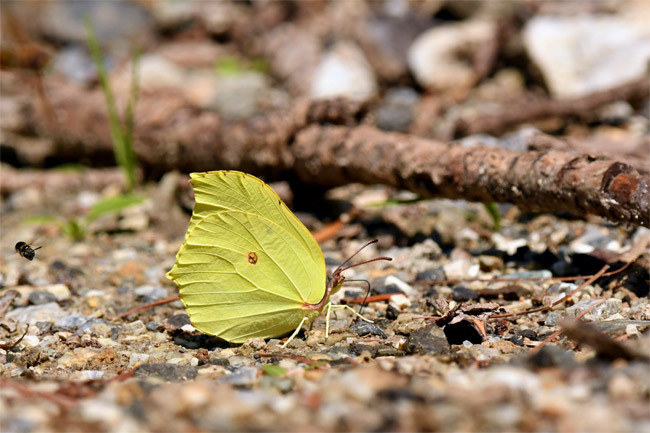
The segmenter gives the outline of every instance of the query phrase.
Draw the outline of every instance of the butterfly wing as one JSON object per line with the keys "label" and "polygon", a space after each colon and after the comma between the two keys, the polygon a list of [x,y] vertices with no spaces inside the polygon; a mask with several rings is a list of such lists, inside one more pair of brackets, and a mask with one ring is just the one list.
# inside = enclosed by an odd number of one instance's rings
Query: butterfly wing
{"label": "butterfly wing", "polygon": [[187,309],[194,326],[203,332],[218,336],[232,342],[242,342],[251,337],[274,337],[295,329],[305,316],[314,317],[319,312],[303,308],[304,303],[318,304],[325,292],[326,277],[324,259],[318,245],[309,232],[289,210],[270,187],[251,175],[228,171],[193,174],[192,181],[196,196],[196,204],[185,241],[178,254],[176,264],[167,275],[180,286],[179,294]]}

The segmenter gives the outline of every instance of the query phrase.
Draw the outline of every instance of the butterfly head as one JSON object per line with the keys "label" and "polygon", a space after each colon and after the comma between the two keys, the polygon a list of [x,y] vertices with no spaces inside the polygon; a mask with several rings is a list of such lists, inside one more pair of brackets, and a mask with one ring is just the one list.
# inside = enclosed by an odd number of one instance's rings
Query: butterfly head
{"label": "butterfly head", "polygon": [[376,261],[383,260],[391,261],[392,258],[383,256],[375,258],[352,265],[346,266],[347,263],[362,250],[369,245],[378,241],[377,238],[373,240],[369,241],[365,244],[337,268],[335,270],[332,275],[327,277],[326,291],[320,302],[316,304],[304,304],[304,308],[318,310],[322,309],[327,303],[331,294],[336,293],[341,287],[346,277],[342,275],[342,272],[348,269],[361,265]]}

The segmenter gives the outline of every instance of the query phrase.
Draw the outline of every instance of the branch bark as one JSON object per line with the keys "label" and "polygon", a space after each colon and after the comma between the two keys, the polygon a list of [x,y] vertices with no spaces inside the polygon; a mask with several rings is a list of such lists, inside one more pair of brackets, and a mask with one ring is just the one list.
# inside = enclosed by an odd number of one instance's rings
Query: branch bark
{"label": "branch bark", "polygon": [[461,136],[481,133],[500,134],[512,127],[520,124],[554,116],[564,117],[569,116],[578,116],[591,111],[606,104],[620,100],[641,100],[650,96],[650,80],[645,76],[637,80],[612,88],[581,97],[559,100],[547,99],[516,104],[502,108],[493,114],[482,114],[478,117],[470,119],[460,119],[457,125],[457,135]]}
{"label": "branch bark", "polygon": [[[462,147],[402,134],[384,132],[370,126],[356,126],[364,111],[364,105],[343,101],[310,103],[300,101],[292,111],[270,113],[236,124],[226,124],[216,114],[203,112],[187,104],[178,94],[142,94],[136,114],[136,152],[139,162],[145,170],[161,172],[177,169],[183,171],[201,171],[222,168],[237,169],[273,178],[292,170],[302,182],[331,187],[351,182],[378,183],[413,191],[425,197],[443,197],[482,201],[511,202],[525,209],[537,211],[568,211],[583,215],[594,214],[619,222],[650,226],[650,177],[626,164],[605,158],[554,150],[519,152],[488,146]],[[44,116],[33,99],[26,112],[32,114],[26,127],[53,138],[51,154],[61,158],[75,160],[103,158],[112,163],[112,148],[104,102],[99,91],[90,92],[60,84],[48,90],[49,100],[59,118],[53,119]]]}

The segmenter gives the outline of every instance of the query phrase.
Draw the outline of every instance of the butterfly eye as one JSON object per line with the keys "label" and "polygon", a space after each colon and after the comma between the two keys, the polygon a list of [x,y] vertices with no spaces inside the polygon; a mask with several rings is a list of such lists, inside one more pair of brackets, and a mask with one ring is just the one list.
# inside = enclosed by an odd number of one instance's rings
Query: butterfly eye
{"label": "butterfly eye", "polygon": [[258,260],[258,257],[256,253],[254,252],[249,252],[248,255],[248,262],[252,264],[256,264]]}

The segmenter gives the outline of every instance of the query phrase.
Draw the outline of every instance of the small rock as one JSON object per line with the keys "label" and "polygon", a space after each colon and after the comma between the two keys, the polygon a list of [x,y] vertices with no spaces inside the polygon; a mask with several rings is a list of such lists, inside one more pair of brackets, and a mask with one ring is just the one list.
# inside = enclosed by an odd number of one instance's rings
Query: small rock
{"label": "small rock", "polygon": [[341,97],[345,97],[356,100],[366,100],[375,96],[377,92],[377,85],[375,76],[362,51],[354,44],[350,42],[338,42],[328,52],[324,54],[314,73],[311,89],[311,98],[322,99]]}
{"label": "small rock", "polygon": [[387,335],[375,324],[366,322],[366,321],[359,320],[349,328],[359,336],[372,335],[378,336],[382,338],[387,338]]}
{"label": "small rock", "polygon": [[111,324],[104,319],[96,318],[91,318],[79,327],[76,333],[79,334],[89,332],[100,332],[100,334],[94,334],[102,337],[107,337],[110,333]]}
{"label": "small rock", "polygon": [[133,335],[140,335],[146,332],[147,331],[146,327],[142,321],[140,320],[136,320],[136,321],[126,324],[125,327],[126,331],[132,334]]}
{"label": "small rock", "polygon": [[55,329],[56,328],[70,329],[75,330],[83,325],[89,321],[88,317],[77,314],[71,314],[60,319],[54,322]]}
{"label": "small rock", "polygon": [[96,78],[96,69],[88,52],[80,46],[71,46],[62,49],[55,55],[52,66],[53,71],[64,76],[68,80],[81,85],[89,85]]}
{"label": "small rock", "polygon": [[88,361],[92,358],[98,354],[92,350],[88,348],[77,348],[73,351],[69,351],[65,353],[58,359],[57,364],[57,368],[68,368],[77,369],[85,367]]}
{"label": "small rock", "polygon": [[188,315],[186,314],[177,314],[168,319],[167,324],[173,329],[171,330],[181,329],[182,327],[186,325],[190,325],[190,320]]}
{"label": "small rock", "polygon": [[[611,316],[620,313],[622,304],[621,299],[609,298],[603,303],[599,305],[584,316],[585,320],[593,321],[597,322],[608,319]],[[593,304],[600,301],[596,300],[583,300],[566,309],[567,315],[572,316],[577,316]]]}
{"label": "small rock", "polygon": [[459,280],[472,277],[471,273],[472,263],[468,260],[460,259],[458,260],[454,260],[448,263],[443,266],[444,272],[450,279]]}
{"label": "small rock", "polygon": [[635,11],[634,3],[630,3],[627,11],[618,15],[605,15],[553,16],[537,15],[527,22],[523,34],[523,39],[527,52],[540,69],[554,96],[559,98],[584,96],[600,90],[605,90],[644,76],[647,72],[647,64],[650,59],[650,30],[648,26],[648,13],[641,8]]}
{"label": "small rock", "polygon": [[412,305],[408,297],[404,295],[396,295],[391,297],[389,301],[389,304],[399,311],[402,311],[408,307]]}
{"label": "small rock", "polygon": [[537,271],[526,271],[516,272],[502,276],[502,278],[511,279],[522,279],[545,278],[550,278],[553,276],[551,272],[547,270],[541,270]]}
{"label": "small rock", "polygon": [[28,298],[29,304],[34,305],[39,305],[52,302],[56,302],[56,298],[52,293],[40,291],[36,291],[29,294]]}
{"label": "small rock", "polygon": [[469,53],[475,51],[495,35],[495,27],[492,22],[481,20],[470,20],[457,23],[440,25],[424,32],[413,42],[408,52],[408,65],[419,84],[427,89],[436,90],[442,90],[471,87],[476,81],[475,70],[470,62],[466,60]]}
{"label": "small rock", "polygon": [[38,322],[54,322],[66,317],[65,311],[55,302],[52,302],[44,304],[31,306],[20,308],[16,308],[6,314],[6,317],[14,320],[21,324],[35,324]]}
{"label": "small rock", "polygon": [[293,380],[287,378],[265,375],[260,378],[259,383],[259,387],[262,389],[275,389],[284,394],[285,394],[293,390],[294,386]]}
{"label": "small rock", "polygon": [[257,72],[249,71],[245,71],[235,75],[219,77],[218,81],[208,107],[222,115],[226,120],[235,121],[249,118],[269,104],[271,97],[271,92],[266,76]]}
{"label": "small rock", "polygon": [[416,280],[421,281],[434,281],[443,280],[447,279],[442,267],[433,268],[429,269],[419,272],[416,276]]}
{"label": "small rock", "polygon": [[36,336],[32,335],[27,335],[19,342],[23,345],[28,348],[36,347],[40,344],[40,339]]}
{"label": "small rock", "polygon": [[129,362],[129,366],[132,367],[137,364],[146,364],[150,357],[150,355],[149,354],[141,353],[133,353],[130,355]]}
{"label": "small rock", "polygon": [[387,90],[386,95],[376,110],[376,123],[378,128],[389,131],[407,132],[409,127],[413,120],[414,112],[419,101],[419,95],[411,88],[392,88]]}
{"label": "small rock", "polygon": [[574,367],[576,363],[571,353],[563,350],[556,346],[546,345],[532,355],[527,358],[528,365],[533,368],[539,368],[558,367],[564,369],[569,369]]}
{"label": "small rock", "polygon": [[428,354],[439,355],[449,353],[450,347],[444,334],[443,330],[433,323],[413,331],[404,345],[405,351],[410,354]]}
{"label": "small rock", "polygon": [[226,383],[236,386],[251,386],[257,382],[257,368],[253,367],[244,366],[237,369],[236,371],[229,375],[224,376],[218,379],[219,382]]}
{"label": "small rock", "polygon": [[156,377],[170,382],[183,381],[194,379],[197,375],[198,367],[190,366],[183,366],[166,363],[158,363],[156,364],[142,364],[136,371],[136,377]]}
{"label": "small rock", "polygon": [[149,285],[143,285],[145,286],[140,286],[134,289],[134,294],[144,302],[150,303],[167,297],[168,293],[166,289],[162,287]]}
{"label": "small rock", "polygon": [[82,370],[74,373],[71,377],[72,380],[77,381],[84,381],[99,380],[104,377],[104,372],[99,370]]}
{"label": "small rock", "polygon": [[[158,54],[146,54],[140,58],[140,64],[138,70],[139,80],[143,89],[152,90],[167,88],[174,88],[181,87],[185,81],[185,75],[184,70]],[[130,67],[126,73],[130,75],[131,71]]]}
{"label": "small rock", "polygon": [[487,255],[482,255],[478,257],[478,261],[480,266],[480,269],[484,272],[489,272],[495,270],[502,271],[504,268],[504,264],[503,260],[499,257]]}
{"label": "small rock", "polygon": [[477,299],[480,297],[477,291],[463,286],[457,286],[453,288],[453,299],[458,302],[464,302]]}
{"label": "small rock", "polygon": [[115,45],[128,43],[143,47],[152,36],[154,22],[150,15],[141,7],[135,3],[125,2],[54,2],[48,4],[47,10],[41,15],[43,29],[48,35],[58,41],[86,43],[87,35],[84,26],[84,17],[88,17],[92,23],[95,32],[100,43],[107,42]]}

